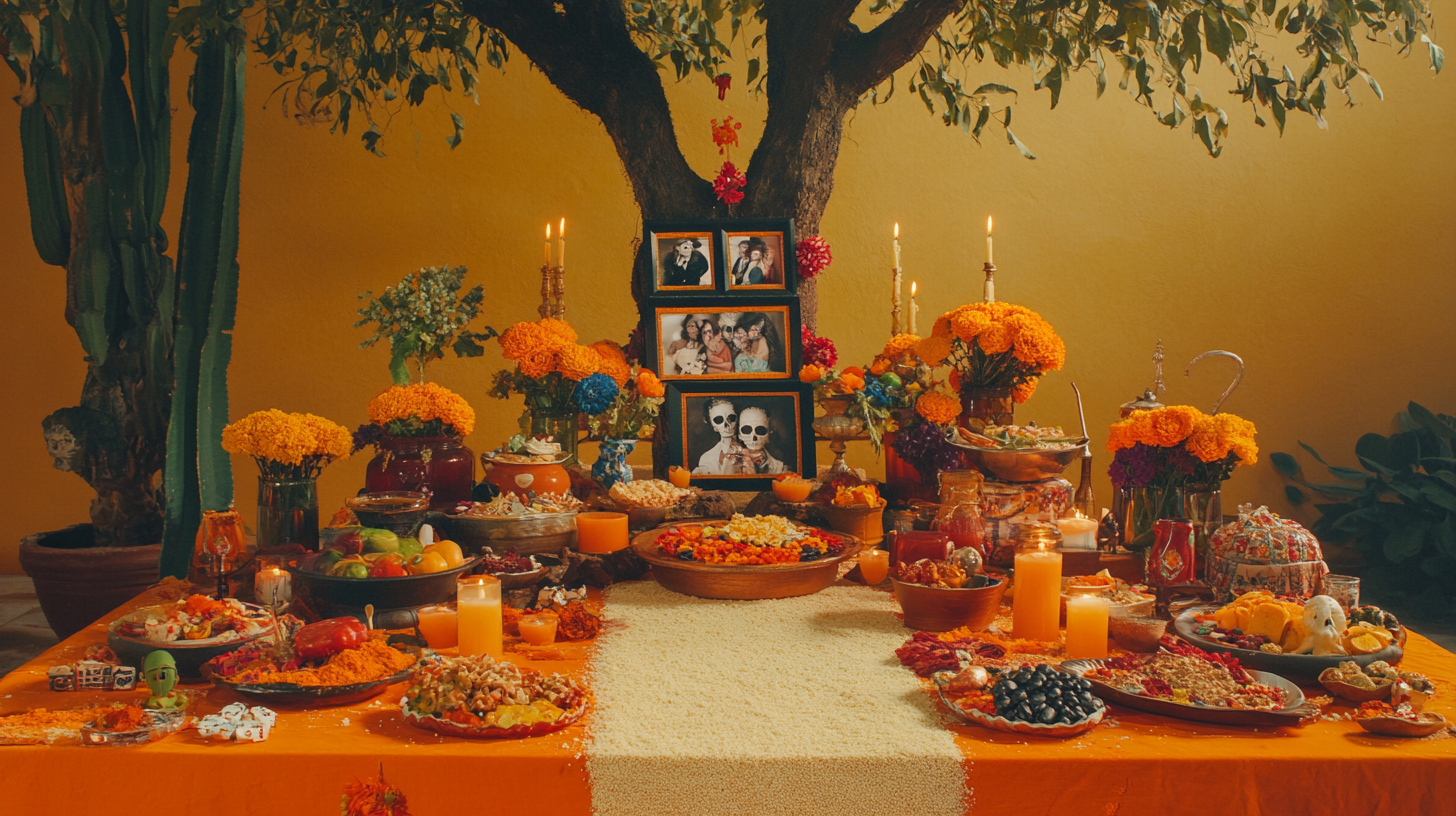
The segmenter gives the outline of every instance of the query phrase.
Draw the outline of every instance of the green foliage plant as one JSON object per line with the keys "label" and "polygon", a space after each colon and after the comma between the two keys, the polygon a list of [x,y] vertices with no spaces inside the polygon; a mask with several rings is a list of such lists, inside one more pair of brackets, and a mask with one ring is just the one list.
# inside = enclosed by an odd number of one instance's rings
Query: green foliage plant
{"label": "green foliage plant", "polygon": [[396,385],[407,385],[411,381],[409,362],[413,362],[418,383],[424,382],[427,363],[444,357],[447,348],[460,357],[479,357],[485,352],[482,343],[498,335],[489,325],[479,332],[467,328],[479,315],[484,293],[480,284],[459,296],[467,270],[463,267],[426,267],[405,276],[397,285],[389,287],[377,298],[367,291],[358,297],[369,302],[357,312],[361,318],[354,327],[374,326],[374,333],[360,345],[366,349],[386,339],[391,349],[390,372]]}
{"label": "green foliage plant", "polygon": [[1285,486],[1289,501],[1299,506],[1311,498],[1306,491],[1330,501],[1313,505],[1321,514],[1311,529],[1323,541],[1353,543],[1367,562],[1366,580],[1381,596],[1414,606],[1429,616],[1448,614],[1456,601],[1456,458],[1452,458],[1456,435],[1456,417],[1432,412],[1413,401],[1395,418],[1400,430],[1389,436],[1369,432],[1356,441],[1355,450],[1361,469],[1330,465],[1310,446],[1301,442],[1301,447],[1325,467],[1336,481],[1315,483],[1305,478],[1297,460],[1288,453],[1271,454],[1273,467],[1296,484]]}

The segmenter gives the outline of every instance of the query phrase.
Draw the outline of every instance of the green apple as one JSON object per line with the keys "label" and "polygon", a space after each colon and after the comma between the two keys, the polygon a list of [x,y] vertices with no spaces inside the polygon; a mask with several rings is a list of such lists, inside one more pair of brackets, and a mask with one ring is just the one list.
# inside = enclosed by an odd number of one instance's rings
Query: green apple
{"label": "green apple", "polygon": [[363,553],[382,553],[399,551],[400,538],[392,531],[383,529],[364,528],[359,531],[363,543]]}
{"label": "green apple", "polygon": [[402,538],[398,540],[398,546],[396,551],[407,559],[423,552],[423,545],[418,539],[412,538]]}

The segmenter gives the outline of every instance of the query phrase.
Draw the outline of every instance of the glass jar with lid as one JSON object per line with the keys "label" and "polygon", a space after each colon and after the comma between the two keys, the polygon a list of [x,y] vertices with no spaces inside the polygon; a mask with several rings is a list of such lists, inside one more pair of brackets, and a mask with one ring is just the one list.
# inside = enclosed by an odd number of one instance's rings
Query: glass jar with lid
{"label": "glass jar with lid", "polygon": [[957,550],[968,547],[975,549],[983,558],[990,555],[986,548],[986,525],[980,511],[979,486],[963,485],[945,487],[940,509],[932,525],[932,529],[949,537]]}

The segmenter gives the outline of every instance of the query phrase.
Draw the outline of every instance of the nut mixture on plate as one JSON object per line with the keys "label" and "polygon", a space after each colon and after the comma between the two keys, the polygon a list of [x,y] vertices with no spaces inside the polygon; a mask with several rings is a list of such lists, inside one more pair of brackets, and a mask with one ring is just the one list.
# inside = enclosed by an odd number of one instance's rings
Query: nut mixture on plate
{"label": "nut mixture on plate", "polygon": [[558,674],[547,674],[483,656],[440,657],[421,665],[414,673],[412,683],[400,705],[408,714],[436,717],[469,726],[506,728],[543,722],[555,722],[583,703],[584,691],[575,680]]}
{"label": "nut mixture on plate", "polygon": [[615,483],[608,492],[611,498],[621,504],[641,508],[662,508],[674,506],[691,494],[691,490],[677,487],[664,480],[651,479]]}

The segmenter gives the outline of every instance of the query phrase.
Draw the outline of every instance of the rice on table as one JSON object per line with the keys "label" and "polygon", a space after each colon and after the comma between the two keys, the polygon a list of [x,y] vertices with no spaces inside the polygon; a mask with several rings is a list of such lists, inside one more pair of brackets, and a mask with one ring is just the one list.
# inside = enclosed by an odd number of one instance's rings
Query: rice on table
{"label": "rice on table", "polygon": [[859,587],[833,587],[811,596],[779,600],[728,602],[687,597],[644,582],[618,585],[607,591],[604,617],[619,624],[600,637],[590,676],[596,704],[586,754],[591,779],[593,812],[599,816],[729,815],[904,813],[933,816],[963,813],[967,796],[965,767],[952,735],[917,679],[886,658],[905,638],[891,595]]}

